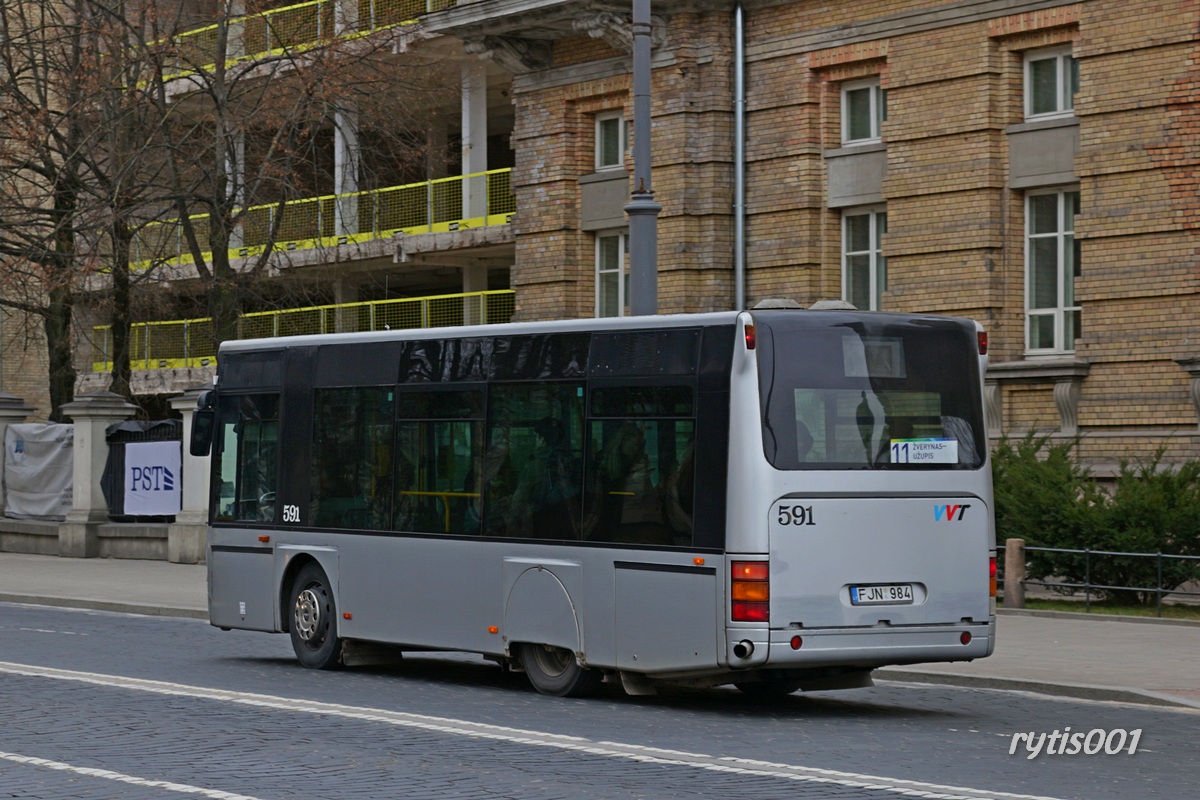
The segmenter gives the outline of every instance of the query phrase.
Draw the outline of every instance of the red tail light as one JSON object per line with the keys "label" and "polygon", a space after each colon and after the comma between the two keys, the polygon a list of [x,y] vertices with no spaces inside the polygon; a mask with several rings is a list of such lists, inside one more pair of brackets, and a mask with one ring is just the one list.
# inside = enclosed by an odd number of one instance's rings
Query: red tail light
{"label": "red tail light", "polygon": [[751,325],[745,325],[744,328],[745,344],[747,350],[754,350],[756,346],[756,335],[755,326]]}
{"label": "red tail light", "polygon": [[997,597],[997,560],[994,556],[989,558],[990,582],[989,591],[992,598]]}
{"label": "red tail light", "polygon": [[769,563],[765,561],[736,561],[731,563],[731,620],[741,622],[769,622]]}
{"label": "red tail light", "polygon": [[987,355],[988,351],[988,335],[986,331],[978,331],[978,349],[979,355]]}

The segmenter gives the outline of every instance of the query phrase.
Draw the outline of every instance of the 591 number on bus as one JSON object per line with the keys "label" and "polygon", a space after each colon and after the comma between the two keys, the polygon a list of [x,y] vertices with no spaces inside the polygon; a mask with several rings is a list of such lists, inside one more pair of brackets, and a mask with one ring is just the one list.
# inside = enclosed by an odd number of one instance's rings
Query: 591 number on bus
{"label": "591 number on bus", "polygon": [[778,508],[778,524],[787,526],[790,525],[796,526],[803,525],[815,525],[812,506],[794,505],[789,505],[781,504]]}

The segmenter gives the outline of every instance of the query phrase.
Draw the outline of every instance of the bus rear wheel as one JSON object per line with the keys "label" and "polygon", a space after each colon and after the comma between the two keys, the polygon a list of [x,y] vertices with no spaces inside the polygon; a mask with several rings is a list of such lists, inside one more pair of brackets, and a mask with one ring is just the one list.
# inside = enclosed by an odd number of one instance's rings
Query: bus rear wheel
{"label": "bus rear wheel", "polygon": [[336,606],[329,580],[320,566],[314,563],[309,563],[300,569],[293,583],[289,599],[290,619],[290,636],[294,651],[298,659],[305,667],[323,670],[334,669],[341,665],[342,642],[336,633]]}
{"label": "bus rear wheel", "polygon": [[523,644],[520,649],[520,660],[533,687],[541,694],[563,697],[578,697],[593,694],[597,691],[604,677],[599,671],[580,666],[573,652],[564,648],[537,644]]}

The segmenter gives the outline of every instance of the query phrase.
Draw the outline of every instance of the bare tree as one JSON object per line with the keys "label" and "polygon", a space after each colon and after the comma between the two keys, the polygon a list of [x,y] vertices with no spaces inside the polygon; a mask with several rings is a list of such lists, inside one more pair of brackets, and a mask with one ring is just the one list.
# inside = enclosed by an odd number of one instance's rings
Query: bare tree
{"label": "bare tree", "polygon": [[[431,113],[457,89],[438,80],[445,72],[431,59],[400,54],[404,30],[392,27],[356,36],[362,29],[354,20],[319,19],[291,27],[293,33],[257,53],[250,18],[236,16],[228,3],[219,6],[205,47],[176,46],[153,84],[160,115],[173,121],[165,130],[166,163],[180,232],[207,300],[215,343],[235,337],[238,317],[272,267],[272,254],[291,205],[319,194],[330,194],[331,182],[320,166],[329,143],[323,134],[342,124],[350,109],[366,124],[392,134],[424,128]],[[229,253],[256,225],[261,235],[252,255],[236,263]],[[156,41],[186,41],[182,31],[157,30]],[[273,209],[264,225],[254,209],[265,205]],[[311,13],[321,15],[325,6],[316,6]]]}
{"label": "bare tree", "polygon": [[74,0],[62,5],[4,0],[0,4],[0,84],[0,116],[4,121],[0,148],[0,304],[41,319],[48,353],[48,377],[53,420],[61,420],[61,406],[73,399],[75,380],[71,336],[74,294],[86,265],[77,257],[76,236],[85,177],[84,155],[91,143],[82,115],[87,103],[88,55],[77,24],[87,0]]}
{"label": "bare tree", "polygon": [[[131,398],[129,346],[132,296],[138,283],[155,280],[151,265],[172,259],[186,261],[205,296],[216,343],[235,335],[238,316],[250,302],[261,302],[260,282],[272,270],[272,253],[291,204],[330,192],[329,131],[353,115],[355,124],[373,131],[369,141],[395,157],[424,161],[424,144],[403,147],[456,92],[455,82],[433,61],[402,52],[407,29],[395,27],[364,32],[354,19],[318,19],[291,25],[282,41],[272,25],[261,28],[277,36],[268,46],[253,41],[256,17],[237,14],[229,2],[220,2],[212,19],[182,18],[179,4],[156,0],[70,0],[66,5],[0,0],[0,115],[0,304],[42,318],[48,352],[52,418],[73,398],[76,376],[72,356],[73,313],[79,291],[109,298],[113,390]],[[263,203],[273,209],[251,257],[236,264],[229,252],[257,222]],[[169,233],[178,232],[188,258],[169,252]]]}

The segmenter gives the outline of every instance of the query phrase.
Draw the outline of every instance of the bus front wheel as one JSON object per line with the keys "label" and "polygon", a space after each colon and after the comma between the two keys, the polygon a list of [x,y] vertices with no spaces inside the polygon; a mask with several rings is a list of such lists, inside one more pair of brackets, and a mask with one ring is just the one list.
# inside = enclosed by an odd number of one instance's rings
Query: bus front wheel
{"label": "bus front wheel", "polygon": [[290,635],[294,651],[299,661],[306,667],[317,669],[334,669],[341,665],[342,642],[336,633],[336,607],[330,583],[323,570],[315,563],[309,563],[299,570],[292,587],[289,604],[291,610]]}
{"label": "bus front wheel", "polygon": [[564,648],[537,644],[523,644],[520,649],[520,660],[531,683],[538,692],[547,695],[563,697],[579,697],[595,693],[604,678],[600,672],[580,666],[573,652]]}

